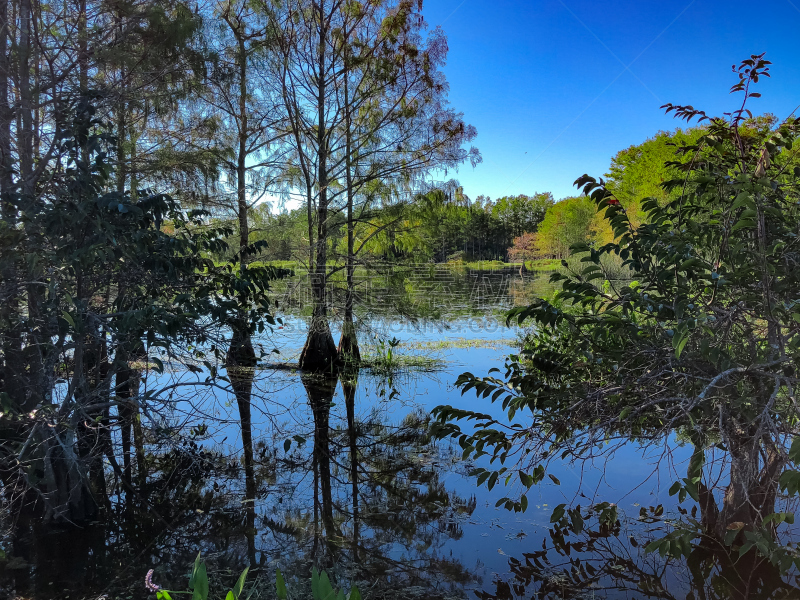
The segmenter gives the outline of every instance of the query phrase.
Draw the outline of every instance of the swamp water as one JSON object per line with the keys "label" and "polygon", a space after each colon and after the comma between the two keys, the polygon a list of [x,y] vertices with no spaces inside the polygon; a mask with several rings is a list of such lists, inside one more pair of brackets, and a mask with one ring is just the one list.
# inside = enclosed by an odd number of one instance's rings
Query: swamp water
{"label": "swamp water", "polygon": [[[18,522],[7,538],[0,593],[28,598],[147,598],[143,575],[153,567],[155,581],[171,590],[185,589],[190,564],[199,550],[207,560],[213,595],[222,596],[246,565],[255,564],[249,579],[260,583],[253,598],[273,598],[275,568],[280,566],[297,598],[310,598],[308,572],[316,564],[345,586],[355,580],[366,598],[660,598],[800,598],[793,575],[783,580],[749,565],[714,562],[710,552],[698,549],[688,561],[670,561],[642,551],[647,542],[664,534],[654,516],[677,508],[667,489],[676,478],[683,477],[690,451],[676,443],[643,451],[633,444],[621,444],[610,459],[582,465],[561,464],[550,472],[558,477],[530,489],[528,511],[516,514],[494,506],[501,497],[516,493],[515,485],[477,488],[468,472],[484,464],[462,462],[459,445],[431,440],[427,432],[429,411],[437,405],[450,404],[501,416],[500,407],[452,387],[461,372],[483,374],[502,365],[507,354],[515,351],[520,329],[504,325],[503,312],[547,291],[547,274],[429,270],[396,284],[364,282],[359,324],[362,351],[374,366],[333,379],[304,377],[291,369],[305,338],[304,302],[291,282],[280,288],[284,325],[257,342],[280,351],[254,373],[251,431],[255,466],[252,482],[244,480],[241,424],[231,391],[204,383],[206,376],[175,368],[145,376],[141,392],[161,391],[142,415],[148,443],[146,495],[132,494],[115,485],[103,521],[82,529],[53,529],[34,522]],[[585,532],[561,537],[549,520],[554,507],[581,504],[587,517]],[[616,502],[622,517],[620,527],[598,527],[588,508],[599,501]],[[248,485],[255,490],[255,501],[246,500]]]}

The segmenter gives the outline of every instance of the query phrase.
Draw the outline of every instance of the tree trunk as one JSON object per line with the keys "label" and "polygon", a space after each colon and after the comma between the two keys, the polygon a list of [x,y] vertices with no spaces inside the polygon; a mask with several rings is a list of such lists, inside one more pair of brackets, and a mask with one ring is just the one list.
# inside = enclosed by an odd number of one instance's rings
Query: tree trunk
{"label": "tree trunk", "polygon": [[[351,151],[351,108],[349,104],[348,71],[345,67],[344,78],[345,132],[346,191],[347,197],[347,253],[346,276],[346,293],[343,326],[339,345],[337,350],[339,362],[343,364],[348,363],[356,367],[360,362],[360,354],[353,317],[354,291],[354,231],[353,210],[353,185]],[[345,62],[348,57],[345,53]]]}
{"label": "tree trunk", "polygon": [[[2,272],[3,300],[0,304],[0,321],[5,333],[2,340],[3,359],[0,380],[0,389],[8,394],[15,406],[23,407],[26,403],[26,390],[22,351],[22,335],[19,325],[14,323],[16,315],[20,315],[19,302],[20,294],[15,257],[13,252],[8,252],[5,257]],[[13,160],[11,148],[11,126],[13,115],[8,98],[11,75],[8,48],[9,21],[8,16],[8,0],[0,0],[0,212],[6,228],[11,231],[17,227],[17,208],[13,202]]]}
{"label": "tree trunk", "polygon": [[[236,399],[239,413],[244,456],[245,488],[246,535],[248,546],[248,556],[251,568],[257,568],[255,542],[255,511],[256,489],[254,467],[251,408],[252,388],[257,361],[248,327],[244,320],[249,301],[248,293],[244,290],[239,297],[239,316],[236,322],[232,324],[232,336],[226,363],[226,367]],[[247,274],[249,237],[248,207],[246,192],[246,168],[248,132],[247,93],[247,53],[242,30],[234,30],[238,45],[239,89],[239,97],[237,167],[237,214],[239,226],[239,264],[240,276],[245,278]]]}
{"label": "tree trunk", "polygon": [[[735,423],[730,423],[726,441],[731,458],[730,479],[723,498],[716,525],[716,535],[721,539],[729,529],[752,530],[761,525],[763,518],[774,512],[779,478],[785,464],[785,460],[769,440],[760,440],[755,438],[742,427]],[[763,453],[767,456],[762,464],[758,457]]]}
{"label": "tree trunk", "polygon": [[[18,52],[18,68],[17,72],[19,84],[18,153],[20,192],[23,205],[32,209],[36,202],[33,175],[34,160],[33,151],[33,98],[31,86],[30,65],[33,44],[32,33],[32,12],[30,0],[21,0],[19,5],[20,37]],[[50,341],[48,324],[44,320],[41,309],[43,298],[42,288],[36,284],[40,267],[29,266],[25,275],[27,283],[26,289],[27,311],[29,321],[28,336],[23,348],[23,360],[28,373],[26,401],[22,411],[29,411],[41,402],[45,401],[48,388],[44,366],[44,356]],[[31,223],[27,225],[29,241],[33,244],[38,243],[40,237],[36,226]]]}
{"label": "tree trunk", "polygon": [[[133,361],[147,358],[140,356],[125,356],[122,365],[117,373],[116,395],[119,401],[118,407],[119,423],[122,447],[123,465],[122,476],[126,483],[126,504],[128,509],[133,509],[136,495],[144,494],[146,483],[146,469],[143,437],[141,426],[138,399],[141,376],[141,370]],[[137,494],[133,494],[133,451],[136,457],[136,474]]]}
{"label": "tree trunk", "polygon": [[240,423],[243,446],[243,459],[245,475],[245,492],[246,534],[248,546],[248,556],[251,568],[257,567],[256,559],[255,538],[256,533],[255,516],[256,485],[255,481],[252,433],[251,405],[252,389],[256,359],[250,336],[246,332],[234,331],[226,362],[226,369],[236,398],[240,419]]}
{"label": "tree trunk", "polygon": [[325,121],[326,115],[326,97],[325,48],[327,31],[321,3],[317,7],[319,14],[319,50],[317,80],[317,104],[318,116],[317,137],[318,159],[318,184],[319,188],[317,212],[317,231],[315,265],[311,275],[311,284],[314,306],[308,335],[299,359],[299,366],[301,370],[317,373],[334,373],[337,367],[337,349],[330,330],[327,312],[327,265],[328,209],[328,134]]}

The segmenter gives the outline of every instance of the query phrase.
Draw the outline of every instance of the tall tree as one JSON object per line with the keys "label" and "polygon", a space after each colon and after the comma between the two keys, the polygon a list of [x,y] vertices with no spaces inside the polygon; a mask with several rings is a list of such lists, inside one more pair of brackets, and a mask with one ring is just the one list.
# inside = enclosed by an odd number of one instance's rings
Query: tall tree
{"label": "tall tree", "polygon": [[[248,1],[226,0],[215,5],[214,13],[208,22],[207,41],[210,50],[209,75],[194,99],[186,105],[188,120],[198,125],[207,138],[197,134],[175,145],[176,156],[198,154],[209,161],[202,167],[206,175],[212,173],[214,166],[220,166],[215,199],[205,198],[206,203],[215,207],[219,215],[234,217],[237,226],[236,265],[242,279],[257,281],[262,272],[273,270],[249,265],[263,244],[252,243],[250,237],[250,212],[273,183],[273,172],[281,154],[279,142],[283,134],[277,127],[278,119],[265,77],[266,54],[270,49],[270,13],[258,10]],[[247,284],[236,291],[240,309],[228,325],[232,331],[226,359],[226,366],[238,407],[243,445],[248,525],[249,554],[251,566],[255,566],[254,530],[255,526],[255,484],[251,408],[253,376],[257,358],[252,338],[254,324],[249,317],[254,297]]]}
{"label": "tall tree", "polygon": [[[328,320],[329,234],[338,213],[346,210],[348,248],[345,266],[348,284],[345,305],[345,323],[340,349],[343,357],[355,358],[357,351],[353,321],[353,283],[354,257],[362,246],[355,247],[355,223],[369,218],[365,213],[376,199],[388,200],[401,189],[405,190],[431,169],[453,167],[469,159],[479,161],[477,150],[461,148],[476,134],[446,103],[447,84],[439,69],[446,55],[446,41],[439,29],[425,39],[421,34],[424,24],[418,5],[408,1],[357,3],[324,0],[307,5],[301,2],[286,7],[280,44],[283,57],[278,70],[285,111],[294,142],[293,153],[298,165],[299,182],[305,190],[309,225],[309,268],[314,299],[314,312],[307,341],[300,358],[301,369],[330,370],[337,358]],[[355,203],[360,196],[361,214],[356,214]]]}

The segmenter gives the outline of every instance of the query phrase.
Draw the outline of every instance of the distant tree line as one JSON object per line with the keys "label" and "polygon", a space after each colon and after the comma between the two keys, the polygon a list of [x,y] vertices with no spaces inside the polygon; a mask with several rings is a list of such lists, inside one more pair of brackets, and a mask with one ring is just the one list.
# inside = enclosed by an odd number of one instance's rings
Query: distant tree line
{"label": "distant tree line", "polygon": [[[613,240],[613,232],[590,199],[582,195],[555,200],[550,192],[501,197],[495,200],[482,195],[472,200],[457,186],[416,195],[409,201],[375,206],[363,212],[353,229],[357,240],[364,243],[357,263],[366,264],[377,259],[393,261],[434,262],[492,260],[516,262],[568,258],[573,245],[588,242],[603,244]],[[681,144],[692,143],[705,133],[705,127],[697,127],[660,132],[643,142],[620,151],[613,157],[606,178],[606,184],[626,211],[635,227],[647,220],[640,203],[642,198],[653,197],[666,204],[677,192],[665,192],[660,184],[678,176],[681,170],[674,164]],[[266,204],[253,209],[254,239],[264,240],[268,246],[262,257],[267,260],[296,260],[303,257],[298,241],[307,227],[307,216],[304,208],[272,214]],[[328,238],[330,259],[337,260],[345,255],[346,249],[342,242],[346,224],[342,214],[332,216]],[[774,123],[774,117],[767,115],[748,119],[742,126],[744,136],[757,134]]]}
{"label": "distant tree line", "polygon": [[[443,262],[450,260],[507,260],[509,247],[514,238],[529,232],[535,232],[554,202],[551,193],[503,197],[493,201],[483,195],[472,201],[464,194],[435,190],[418,195],[410,202],[372,210],[355,228],[356,241],[366,243],[361,261],[381,259],[390,261]],[[253,212],[254,239],[264,240],[268,246],[262,255],[267,260],[295,260],[302,257],[297,240],[307,226],[307,217],[303,208],[273,214],[265,204]],[[341,214],[331,219],[329,239],[329,257],[335,260],[345,254],[346,249],[343,245],[346,220]]]}

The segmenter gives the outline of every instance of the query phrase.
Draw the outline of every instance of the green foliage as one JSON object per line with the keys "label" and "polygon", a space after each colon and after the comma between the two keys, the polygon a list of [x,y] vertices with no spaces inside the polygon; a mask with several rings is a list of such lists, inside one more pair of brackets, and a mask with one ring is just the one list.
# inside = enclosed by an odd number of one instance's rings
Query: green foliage
{"label": "green foliage", "polygon": [[[125,401],[110,386],[111,377],[126,371],[132,361],[142,361],[162,373],[166,357],[174,358],[190,348],[189,370],[207,372],[206,386],[218,377],[212,358],[223,358],[222,350],[213,343],[218,328],[234,324],[251,332],[262,331],[276,323],[271,313],[270,282],[284,273],[272,267],[256,267],[243,273],[229,264],[218,265],[210,257],[225,250],[230,228],[210,226],[205,211],[185,211],[171,196],[141,189],[136,197],[107,189],[113,173],[106,151],[114,142],[107,125],[95,117],[96,109],[85,98],[74,109],[73,130],[65,129],[58,145],[64,162],[51,173],[52,183],[37,201],[18,195],[16,202],[21,228],[2,227],[1,236],[13,235],[15,244],[6,246],[0,261],[0,269],[11,276],[2,280],[6,291],[18,300],[0,316],[5,376],[1,390],[9,406],[0,419],[6,451],[16,454],[26,441],[37,440],[27,455],[17,455],[18,464],[29,473],[25,485],[35,484],[48,493],[48,511],[66,510],[78,522],[90,516],[94,501],[85,482],[64,480],[63,485],[84,489],[84,503],[74,501],[70,491],[42,474],[62,470],[82,472],[93,458],[85,452],[67,454],[68,460],[54,460],[49,445],[89,444],[103,451],[87,427],[70,434],[78,422],[102,422],[109,408]],[[56,396],[57,376],[68,382],[57,412],[50,409]],[[152,391],[139,400],[144,403],[153,399]],[[257,243],[242,252],[258,252]],[[25,349],[36,346],[35,355]]]}
{"label": "green foliage", "polygon": [[552,205],[552,197],[549,193],[526,196],[504,197],[494,202],[481,196],[473,202],[463,194],[458,194],[453,198],[440,189],[416,197],[396,219],[395,225],[380,236],[381,244],[373,243],[374,251],[382,252],[384,257],[409,258],[414,261],[429,260],[444,262],[456,256],[462,261],[481,259],[505,259],[513,238],[536,230],[548,206]]}
{"label": "green foliage", "polygon": [[360,600],[361,596],[354,584],[350,592],[346,596],[344,591],[338,591],[334,588],[325,572],[318,572],[315,567],[312,571],[312,588],[313,600]]}
{"label": "green foliage", "polygon": [[561,200],[550,207],[547,211],[539,227],[537,235],[536,246],[540,256],[551,258],[564,258],[569,255],[570,249],[573,245],[587,242],[590,238],[592,221],[596,212],[595,204],[589,197],[579,196]]}
{"label": "green foliage", "polygon": [[[773,490],[789,457],[785,437],[798,435],[799,416],[794,401],[800,355],[798,290],[800,286],[800,210],[800,168],[792,168],[794,146],[800,130],[800,120],[792,117],[772,129],[743,132],[744,120],[752,116],[745,107],[724,118],[712,118],[691,107],[666,105],[682,119],[700,118],[707,125],[696,141],[677,147],[679,159],[668,164],[682,175],[662,185],[675,199],[649,198],[642,202],[647,221],[637,227],[605,182],[584,176],[575,181],[613,232],[613,241],[605,244],[575,243],[571,251],[578,261],[550,278],[562,286],[551,303],[541,299],[509,314],[509,320],[532,321],[534,329],[521,354],[508,356],[504,373],[482,377],[464,373],[456,384],[502,405],[509,421],[446,405],[435,409],[437,436],[457,438],[466,456],[487,456],[503,465],[511,456],[534,483],[542,481],[553,458],[578,461],[605,454],[632,440],[647,444],[666,443],[676,433],[691,441],[695,450],[685,478],[670,489],[681,502],[690,497],[702,507],[701,519],[692,531],[767,553],[783,566],[787,562],[755,538],[787,517],[775,517]],[[703,475],[704,455],[712,448],[737,458],[730,463],[730,480],[718,503]],[[769,62],[756,55],[740,65],[741,84],[732,89],[752,99],[751,85],[767,74]],[[665,554],[686,554],[690,537],[680,531],[650,547]],[[611,284],[602,259],[613,255],[629,273],[628,283]],[[508,468],[495,468],[478,476],[493,484]],[[785,490],[798,490],[793,474],[779,479]],[[474,431],[462,432],[458,420],[475,421]],[[727,538],[728,528],[738,523],[744,535]],[[530,426],[511,421],[517,412],[526,414]]]}
{"label": "green foliage", "polygon": [[[188,584],[189,592],[182,592],[158,589],[156,595],[158,600],[172,600],[172,594],[191,595],[193,600],[208,600],[213,597],[210,593],[209,581],[205,563],[199,552],[193,564],[192,573]],[[335,589],[326,573],[313,567],[311,577],[312,600],[361,600],[361,595],[356,586],[352,586],[349,593]],[[234,586],[225,596],[225,600],[248,600],[257,589],[254,586],[246,597],[243,593],[249,568],[245,568]],[[276,572],[276,600],[289,600],[289,591],[279,568]]]}
{"label": "green foliage", "polygon": [[680,170],[673,163],[680,158],[679,145],[694,144],[706,132],[703,126],[684,130],[679,128],[672,132],[660,132],[642,143],[618,152],[612,159],[606,182],[607,187],[625,207],[628,213],[641,211],[641,200],[652,197],[662,203],[676,198],[680,190],[666,191],[661,183],[680,177]]}
{"label": "green foliage", "polygon": [[394,355],[394,349],[401,343],[395,336],[390,340],[384,339],[382,338],[378,340],[377,349],[377,357],[380,367],[390,372],[395,366]]}

